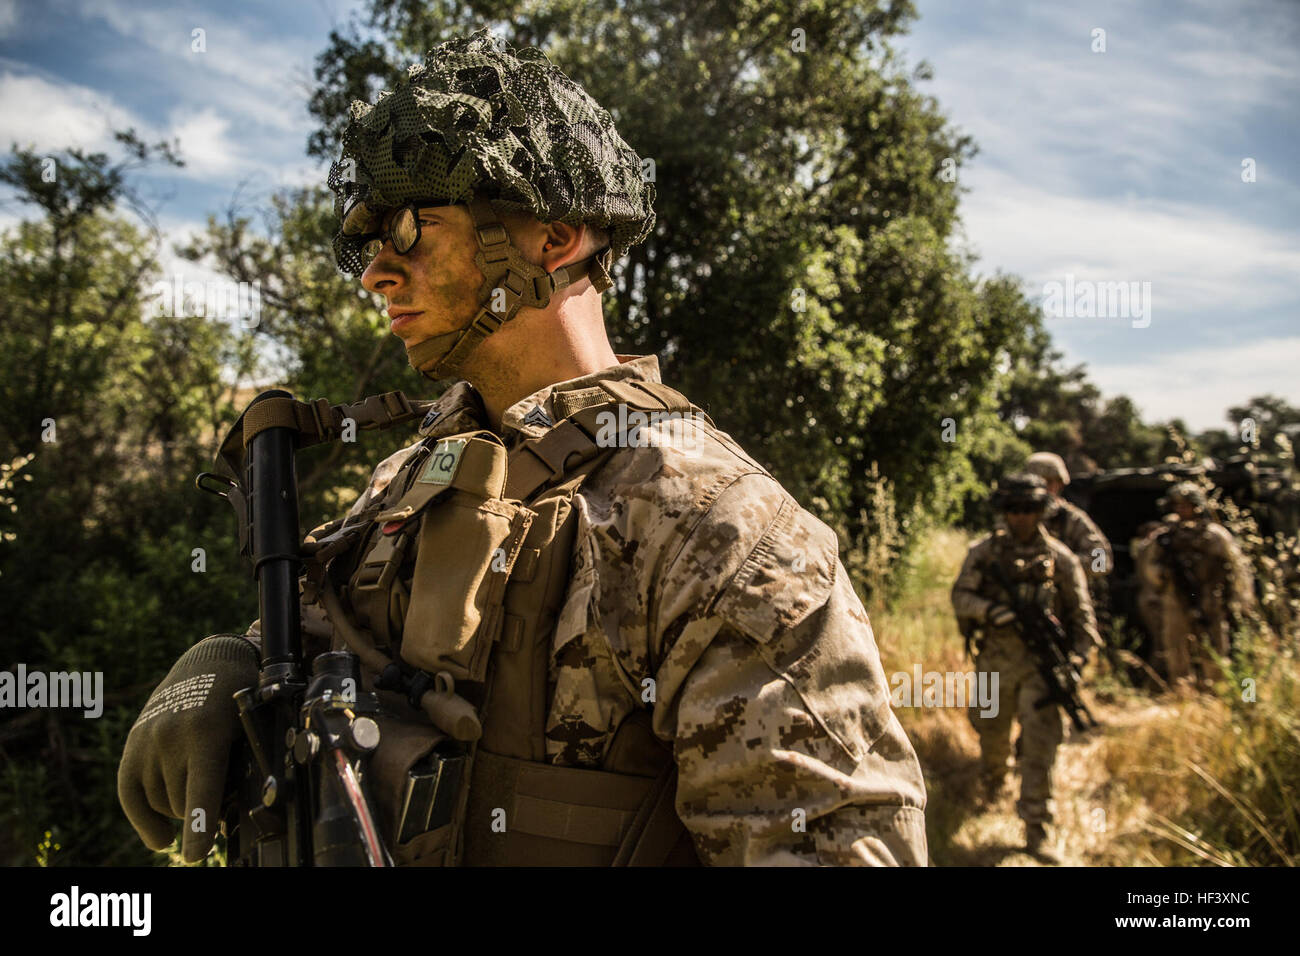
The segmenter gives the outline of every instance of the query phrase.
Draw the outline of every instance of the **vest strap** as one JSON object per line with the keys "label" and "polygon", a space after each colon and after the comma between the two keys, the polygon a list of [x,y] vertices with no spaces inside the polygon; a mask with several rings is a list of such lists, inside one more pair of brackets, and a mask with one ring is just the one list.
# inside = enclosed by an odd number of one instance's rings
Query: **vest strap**
{"label": "vest strap", "polygon": [[670,387],[660,383],[638,380],[600,381],[600,387],[610,394],[616,401],[644,411],[660,411],[684,413],[692,410],[693,406],[683,395]]}
{"label": "vest strap", "polygon": [[527,440],[512,451],[509,459],[506,497],[527,501],[542,487],[559,479],[606,449],[596,444],[600,429],[600,416],[607,413],[616,414],[620,404],[645,412],[695,413],[707,418],[680,393],[661,383],[626,380],[599,383],[596,387],[553,393],[552,402],[555,413],[563,419],[539,438]]}
{"label": "vest strap", "polygon": [[662,866],[669,860],[679,842],[686,834],[675,807],[677,768],[675,760],[669,760],[647,795],[637,816],[621,844],[612,866]]}
{"label": "vest strap", "polygon": [[556,392],[552,393],[552,403],[556,416],[560,419],[565,419],[581,409],[590,405],[604,403],[607,399],[607,393],[597,385],[590,388]]}
{"label": "vest strap", "polygon": [[594,441],[570,419],[565,419],[539,438],[524,442],[511,453],[507,473],[506,497],[526,501],[542,486],[556,480],[594,456],[599,450]]}
{"label": "vest strap", "polygon": [[298,434],[298,448],[306,447],[339,438],[348,419],[352,420],[360,430],[382,429],[421,418],[434,403],[426,400],[413,401],[399,390],[367,397],[357,402],[331,405],[326,398],[306,402],[284,397],[272,397],[249,405],[232,426],[223,440],[219,455],[237,479],[241,479],[240,470],[244,451],[256,435],[269,428],[282,427],[291,429]]}

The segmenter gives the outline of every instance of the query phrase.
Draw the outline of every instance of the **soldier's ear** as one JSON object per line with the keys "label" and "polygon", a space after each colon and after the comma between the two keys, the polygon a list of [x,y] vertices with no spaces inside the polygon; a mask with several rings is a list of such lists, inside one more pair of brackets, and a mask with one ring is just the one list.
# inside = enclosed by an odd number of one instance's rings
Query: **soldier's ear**
{"label": "soldier's ear", "polygon": [[586,230],[584,225],[573,225],[557,221],[546,224],[545,244],[554,249],[563,249],[571,247],[579,250],[585,235]]}

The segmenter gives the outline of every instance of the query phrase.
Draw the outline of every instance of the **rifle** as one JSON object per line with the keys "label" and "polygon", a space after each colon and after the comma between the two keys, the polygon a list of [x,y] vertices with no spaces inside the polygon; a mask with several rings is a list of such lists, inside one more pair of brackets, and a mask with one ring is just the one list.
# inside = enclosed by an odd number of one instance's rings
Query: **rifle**
{"label": "rifle", "polygon": [[966,655],[973,660],[975,656],[973,645],[978,633],[979,628],[975,621],[969,618],[958,617],[957,622],[959,631],[963,638]]}
{"label": "rifle", "polygon": [[379,743],[378,698],[373,692],[361,692],[359,660],[351,652],[328,652],[314,658],[310,682],[304,676],[298,580],[301,564],[295,456],[298,432],[289,426],[267,425],[261,408],[251,417],[259,422],[246,442],[243,429],[260,402],[293,397],[283,390],[268,390],[254,398],[223,441],[221,459],[236,478],[210,473],[198,475],[197,487],[229,500],[239,519],[240,551],[252,559],[259,592],[262,650],[258,684],[234,694],[246,740],[230,764],[235,798],[224,811],[222,825],[232,866],[389,866],[393,864],[380,838],[366,781],[365,765]]}
{"label": "rifle", "polygon": [[1007,596],[1009,605],[1016,616],[1016,629],[1028,649],[1047,688],[1047,694],[1034,704],[1037,709],[1050,704],[1058,704],[1066,710],[1076,731],[1083,732],[1099,725],[1080,695],[1081,675],[1066,653],[1069,642],[1064,629],[1057,617],[1036,603],[1020,601],[1000,564],[994,560],[991,564],[993,575]]}

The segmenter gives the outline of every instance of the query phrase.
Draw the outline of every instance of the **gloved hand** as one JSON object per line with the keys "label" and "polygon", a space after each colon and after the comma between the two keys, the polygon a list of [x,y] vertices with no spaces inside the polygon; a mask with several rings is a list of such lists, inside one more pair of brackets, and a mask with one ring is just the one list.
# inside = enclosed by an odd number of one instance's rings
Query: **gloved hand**
{"label": "gloved hand", "polygon": [[[165,849],[175,839],[175,829],[169,818],[183,820],[182,857],[190,863],[203,859],[212,847],[219,823],[231,745],[239,731],[237,707],[231,695],[258,682],[259,655],[253,644],[241,636],[225,634],[205,638],[184,654],[154,691],[128,735],[118,773],[118,796],[125,813],[145,844],[155,850]],[[192,814],[196,808],[205,811],[199,818]]]}
{"label": "gloved hand", "polygon": [[991,605],[986,613],[986,622],[990,625],[996,627],[1005,627],[1011,625],[1016,619],[1016,614],[1012,609],[1002,604]]}

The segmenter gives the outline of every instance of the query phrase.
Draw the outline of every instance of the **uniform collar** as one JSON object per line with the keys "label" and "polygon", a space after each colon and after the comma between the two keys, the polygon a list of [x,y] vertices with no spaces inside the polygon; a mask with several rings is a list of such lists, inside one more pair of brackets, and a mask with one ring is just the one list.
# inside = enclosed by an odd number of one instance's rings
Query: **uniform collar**
{"label": "uniform collar", "polygon": [[[657,355],[615,355],[620,363],[580,377],[547,385],[513,404],[503,412],[501,436],[509,446],[518,436],[527,439],[536,438],[547,432],[562,416],[557,415],[554,402],[555,393],[576,391],[597,386],[601,381],[623,381],[634,380],[661,383],[660,370]],[[476,430],[488,430],[487,417],[481,397],[469,382],[461,380],[450,387],[435,401],[419,427],[421,436],[434,438]]]}
{"label": "uniform collar", "polygon": [[487,416],[480,396],[470,383],[462,380],[457,382],[444,391],[428,410],[418,430],[421,435],[427,437],[437,437],[484,429]]}
{"label": "uniform collar", "polygon": [[577,391],[598,386],[601,381],[625,381],[634,380],[661,383],[658,357],[652,354],[643,356],[627,355],[615,355],[620,363],[583,376],[546,386],[509,406],[502,414],[502,434],[508,445],[517,433],[528,440],[544,435],[563,416],[557,413],[554,400],[555,393]]}

